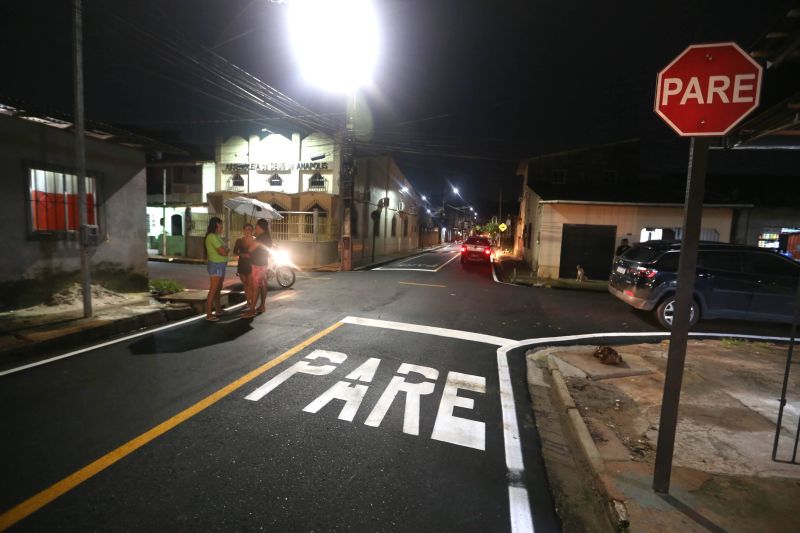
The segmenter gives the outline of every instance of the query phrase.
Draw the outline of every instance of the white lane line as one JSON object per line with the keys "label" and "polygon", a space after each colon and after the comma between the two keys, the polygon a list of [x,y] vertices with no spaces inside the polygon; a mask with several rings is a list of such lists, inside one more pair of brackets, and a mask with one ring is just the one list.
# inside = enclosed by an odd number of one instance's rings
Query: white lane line
{"label": "white lane line", "polygon": [[486,343],[501,346],[516,342],[512,339],[503,338],[465,331],[414,324],[348,316],[340,321],[344,323],[387,329],[439,336],[477,342]]}
{"label": "white lane line", "polygon": [[[416,268],[392,267],[378,267],[371,270],[396,271],[410,271],[429,272],[434,273],[439,271],[455,259],[459,257],[460,253],[455,253],[455,255],[445,262],[437,267],[431,266],[431,269]],[[408,261],[409,261],[414,258],[409,258]]]}
{"label": "white lane line", "polygon": [[[102,343],[77,350],[25,365],[0,372],[0,377],[50,363],[111,345],[169,329],[203,319],[205,315],[201,314],[164,326],[147,330]],[[226,311],[231,311],[236,310],[246,305],[246,302],[242,302],[223,309]]]}
{"label": "white lane line", "polygon": [[434,271],[437,272],[443,268],[448,264],[460,256],[460,252],[458,253],[457,253],[450,259],[443,264],[438,268]]}
{"label": "white lane line", "polygon": [[407,268],[379,267],[372,270],[377,271],[377,270],[388,271],[412,271],[427,272],[432,273],[437,271],[429,269]]}

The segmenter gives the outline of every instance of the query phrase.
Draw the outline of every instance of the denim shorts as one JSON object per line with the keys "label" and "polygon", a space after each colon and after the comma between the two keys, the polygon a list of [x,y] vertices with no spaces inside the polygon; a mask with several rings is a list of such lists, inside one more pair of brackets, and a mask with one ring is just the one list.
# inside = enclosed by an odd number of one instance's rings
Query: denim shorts
{"label": "denim shorts", "polygon": [[216,262],[208,261],[207,266],[207,270],[210,276],[224,277],[225,275],[227,264],[226,262]]}

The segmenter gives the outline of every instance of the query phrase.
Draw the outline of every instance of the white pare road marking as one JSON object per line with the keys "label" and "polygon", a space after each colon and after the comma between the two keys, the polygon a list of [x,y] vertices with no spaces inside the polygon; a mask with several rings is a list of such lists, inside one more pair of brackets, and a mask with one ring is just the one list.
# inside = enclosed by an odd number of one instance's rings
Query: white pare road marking
{"label": "white pare road marking", "polygon": [[[327,365],[315,366],[310,364],[306,361],[300,361],[289,368],[285,370],[251,393],[245,398],[249,400],[257,401],[264,397],[281,384],[297,373],[301,373],[320,376],[330,374],[337,367],[333,365]],[[338,364],[346,360],[347,355],[340,352],[335,352],[324,350],[315,350],[305,358],[312,360],[320,358],[324,358],[334,363]]]}
{"label": "white pare road marking", "polygon": [[398,393],[402,391],[405,395],[405,407],[403,427],[403,432],[412,435],[419,435],[420,396],[431,394],[434,390],[435,382],[438,378],[438,370],[432,368],[404,363],[398,368],[397,373],[407,375],[411,372],[421,375],[426,380],[418,383],[408,383],[404,377],[394,376],[386,388],[370,414],[365,421],[365,425],[376,427],[380,425]]}
{"label": "white pare road marking", "polygon": [[[534,532],[528,493],[521,481],[524,468],[515,405],[508,367],[506,351],[497,355],[501,406],[503,421],[504,449],[508,471],[512,474],[509,483],[509,507],[512,531],[516,533]],[[440,403],[431,438],[437,440],[485,451],[485,423],[454,416],[454,408],[471,409],[474,405],[474,400],[457,395],[459,389],[485,394],[485,378],[450,371]],[[342,323],[424,334],[484,343],[497,346],[516,345],[517,341],[510,339],[459,330],[348,316]],[[307,412],[317,412],[335,398],[345,402],[338,418],[352,423],[366,392],[366,387],[360,383],[351,383],[340,381],[303,409]],[[400,383],[403,379],[395,376],[370,414],[370,418],[373,423],[385,416],[385,407],[379,405],[395,398],[401,390]],[[418,410],[409,409],[409,394],[407,390],[403,427],[406,433],[418,428]],[[345,378],[371,383],[374,371],[362,373],[361,369],[370,362],[366,362]],[[415,402],[425,390],[414,390]],[[363,374],[369,379],[361,379]],[[270,387],[269,382],[262,387]]]}
{"label": "white pare road marking", "polygon": [[486,390],[485,378],[456,372],[449,372],[433,431],[431,438],[481,450],[485,450],[485,423],[454,416],[453,411],[455,407],[473,410],[474,399],[458,396],[458,390],[462,389],[484,394]]}
{"label": "white pare road marking", "polygon": [[[454,407],[473,410],[475,400],[458,396],[459,389],[485,394],[485,377],[454,372],[449,372],[435,421],[431,439],[485,451],[485,422],[464,419],[454,415]],[[420,422],[421,397],[433,394],[439,375],[439,370],[419,365],[402,363],[388,384],[364,422],[366,426],[379,427],[400,393],[404,396],[403,432],[410,435],[420,436]],[[303,408],[304,412],[315,414],[334,400],[344,402],[338,416],[340,420],[352,422],[359,411],[366,393],[381,362],[379,358],[370,358]],[[338,369],[340,364],[347,360],[347,354],[322,350],[315,350],[304,358],[312,361],[322,358],[335,364],[313,365],[307,360],[299,361],[247,395],[245,399],[258,402],[294,375],[301,374],[316,376],[325,376]],[[407,381],[410,374],[417,374]]]}

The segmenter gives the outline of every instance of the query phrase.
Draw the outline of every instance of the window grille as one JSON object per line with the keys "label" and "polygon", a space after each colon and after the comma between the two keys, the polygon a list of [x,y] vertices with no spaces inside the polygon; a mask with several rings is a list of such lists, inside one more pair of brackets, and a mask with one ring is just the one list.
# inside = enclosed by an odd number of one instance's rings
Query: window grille
{"label": "window grille", "polygon": [[[77,175],[31,168],[29,172],[29,190],[31,221],[31,229],[33,233],[44,234],[77,232],[79,228],[78,191]],[[86,177],[86,199],[87,223],[93,225],[98,223],[96,181],[95,177]]]}
{"label": "window grille", "polygon": [[324,177],[318,172],[316,172],[309,178],[308,191],[326,191],[325,181]]}

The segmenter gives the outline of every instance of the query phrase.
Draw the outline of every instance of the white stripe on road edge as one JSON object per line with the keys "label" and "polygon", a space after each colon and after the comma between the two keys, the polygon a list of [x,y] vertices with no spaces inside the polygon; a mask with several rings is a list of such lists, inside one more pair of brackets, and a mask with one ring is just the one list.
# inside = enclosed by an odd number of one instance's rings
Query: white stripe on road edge
{"label": "white stripe on road edge", "polygon": [[453,338],[470,341],[485,343],[500,346],[517,342],[512,339],[498,337],[465,331],[406,323],[372,319],[348,316],[341,320],[343,323],[388,329]]}
{"label": "white stripe on road edge", "polygon": [[[108,346],[150,334],[155,333],[203,319],[206,315],[202,314],[164,326],[147,330],[109,341],[77,350],[25,365],[0,372],[0,376],[11,374],[46,364]],[[246,305],[246,301],[223,309],[226,311],[233,311]]]}
{"label": "white stripe on road edge", "polygon": [[534,532],[527,489],[519,486],[509,485],[509,501],[511,525],[512,532]]}
{"label": "white stripe on road edge", "polygon": [[524,484],[524,466],[521,443],[517,421],[517,413],[508,364],[507,353],[502,346],[497,352],[497,358],[501,407],[503,422],[503,430],[505,457],[509,478],[509,501],[512,533],[534,532],[531,510],[527,490]]}
{"label": "white stripe on road edge", "polygon": [[496,283],[515,286],[519,287],[521,285],[517,285],[517,284],[500,281],[496,274],[496,262],[492,267],[492,274],[493,278]]}

